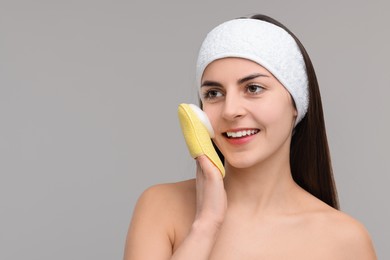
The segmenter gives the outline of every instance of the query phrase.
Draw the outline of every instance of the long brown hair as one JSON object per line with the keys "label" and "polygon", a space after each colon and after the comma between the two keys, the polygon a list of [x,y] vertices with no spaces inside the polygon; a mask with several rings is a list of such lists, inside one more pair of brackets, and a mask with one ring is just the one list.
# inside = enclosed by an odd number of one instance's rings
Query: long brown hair
{"label": "long brown hair", "polygon": [[[336,188],[334,180],[330,155],[325,126],[320,91],[315,71],[310,58],[305,49],[297,37],[287,28],[284,25],[272,18],[261,14],[255,14],[248,19],[256,19],[268,22],[281,27],[293,37],[299,46],[305,62],[308,77],[309,91],[309,104],[307,113],[295,128],[294,133],[292,137],[290,151],[290,163],[293,180],[304,189],[316,197],[334,208],[339,209],[339,205]],[[224,157],[215,144],[215,148],[223,163]]]}

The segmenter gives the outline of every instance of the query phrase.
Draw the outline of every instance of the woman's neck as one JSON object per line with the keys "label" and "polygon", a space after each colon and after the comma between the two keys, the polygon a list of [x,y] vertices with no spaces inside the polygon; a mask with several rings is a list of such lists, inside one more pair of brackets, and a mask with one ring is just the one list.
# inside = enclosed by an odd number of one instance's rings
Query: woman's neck
{"label": "woman's neck", "polygon": [[302,193],[302,189],[295,183],[292,177],[288,156],[284,156],[288,158],[276,158],[270,159],[248,168],[242,169],[234,167],[227,162],[225,164],[226,171],[225,186],[228,198],[228,207],[240,207],[243,206],[250,211],[276,213],[283,211],[291,211],[295,203],[294,199],[297,195]]}

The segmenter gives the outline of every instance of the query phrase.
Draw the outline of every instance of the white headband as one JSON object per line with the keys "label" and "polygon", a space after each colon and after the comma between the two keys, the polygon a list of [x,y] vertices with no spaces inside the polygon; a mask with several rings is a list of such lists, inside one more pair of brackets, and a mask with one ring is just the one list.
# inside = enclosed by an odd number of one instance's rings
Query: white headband
{"label": "white headband", "polygon": [[308,104],[308,82],[305,64],[302,54],[296,42],[288,32],[281,28],[273,24],[263,21],[255,19],[235,19],[224,23],[218,26],[208,33],[202,44],[197,61],[196,77],[196,81],[199,87],[201,86],[201,78],[206,67],[215,60],[228,57],[237,57],[251,60],[261,65],[274,75],[289,92],[295,102],[298,114],[295,124],[296,126],[307,112]]}

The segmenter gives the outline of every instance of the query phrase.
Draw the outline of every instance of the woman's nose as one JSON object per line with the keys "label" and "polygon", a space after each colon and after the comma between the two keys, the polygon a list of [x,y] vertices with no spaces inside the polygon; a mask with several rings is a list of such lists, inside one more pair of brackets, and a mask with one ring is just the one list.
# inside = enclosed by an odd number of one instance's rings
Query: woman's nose
{"label": "woman's nose", "polygon": [[225,97],[225,101],[223,107],[223,118],[224,118],[228,120],[234,120],[241,117],[245,115],[245,111],[242,100],[241,100],[240,96],[236,93],[227,93]]}

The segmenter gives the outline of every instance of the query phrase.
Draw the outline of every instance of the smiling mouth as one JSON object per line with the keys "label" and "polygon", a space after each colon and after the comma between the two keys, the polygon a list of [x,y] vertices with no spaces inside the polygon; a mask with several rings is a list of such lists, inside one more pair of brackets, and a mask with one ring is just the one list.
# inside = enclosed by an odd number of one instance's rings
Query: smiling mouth
{"label": "smiling mouth", "polygon": [[228,138],[239,138],[249,136],[256,134],[261,130],[258,129],[253,129],[249,130],[244,130],[232,132],[227,132],[223,133],[224,136]]}

